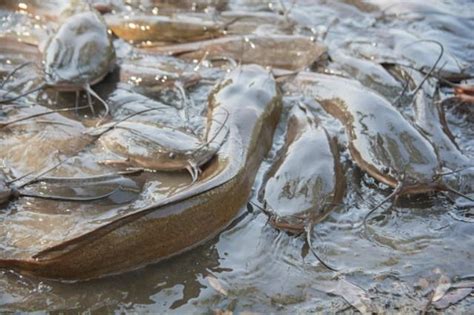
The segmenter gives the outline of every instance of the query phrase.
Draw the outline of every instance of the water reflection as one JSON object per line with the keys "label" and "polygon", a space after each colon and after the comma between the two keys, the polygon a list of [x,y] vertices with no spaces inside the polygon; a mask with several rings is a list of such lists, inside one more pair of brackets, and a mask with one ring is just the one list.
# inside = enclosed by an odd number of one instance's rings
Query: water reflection
{"label": "water reflection", "polygon": [[[0,273],[0,311],[73,311],[175,313],[211,313],[217,311],[276,313],[354,312],[350,304],[357,292],[320,266],[315,258],[308,254],[304,239],[274,230],[256,208],[251,214],[242,208],[243,216],[216,238],[189,252],[174,258],[136,271],[82,283],[64,283],[24,276],[5,270]],[[325,259],[342,270],[346,280],[366,290],[375,311],[393,313],[417,313],[425,311],[430,295],[442,276],[452,279],[472,275],[472,249],[474,245],[474,231],[471,223],[457,221],[447,212],[459,209],[441,194],[412,198],[401,198],[395,206],[381,208],[370,218],[368,236],[359,224],[368,211],[386,197],[390,191],[354,166],[348,152],[344,151],[341,156],[348,184],[345,200],[325,220],[316,226],[314,246]],[[433,4],[420,1],[391,6],[395,1],[306,1],[297,3],[288,16],[304,26],[294,31],[304,36],[324,37],[333,58],[327,69],[357,80],[391,100],[395,99],[402,87],[377,61],[405,60],[417,66],[431,66],[438,53],[437,47],[426,44],[404,49],[411,40],[421,38],[436,38],[446,46],[446,70],[448,74],[473,63],[474,57],[468,41],[472,24],[472,3],[465,1],[446,2]],[[68,220],[67,209],[92,224],[101,224],[113,216],[121,216],[120,212],[102,216],[100,205],[88,212],[79,207],[53,208],[49,202],[40,202],[42,211],[34,212],[38,204],[28,200],[19,202],[20,211],[5,210],[10,215],[2,218],[2,239],[15,239],[11,242],[2,242],[1,252],[5,255],[44,241],[58,238],[53,228],[60,226],[70,235],[81,232],[83,228]],[[134,66],[145,68],[153,64],[171,62],[172,71],[168,68],[149,69],[154,76],[148,82],[144,76],[139,86],[153,85],[157,71],[192,72],[196,63],[180,61],[173,64],[168,56],[159,59],[145,58],[125,64],[123,72],[117,70],[96,88],[102,97],[110,101],[112,111],[119,116],[144,108],[182,103],[177,93],[162,93],[161,86],[155,90],[140,89],[136,86],[124,90],[122,85],[132,79]],[[473,155],[472,112],[451,103],[446,117],[462,149]],[[166,175],[146,174],[136,180],[145,198],[133,201],[137,207],[153,202],[172,192],[161,183],[172,180]],[[307,96],[293,95],[286,98],[286,110],[302,99],[327,128],[330,134],[338,137],[341,144],[346,142],[342,126]],[[189,97],[195,101],[191,106],[191,125],[202,126],[203,104],[212,85],[201,84],[188,89]],[[38,57],[36,52],[4,44],[10,49],[0,56],[2,75],[13,68],[6,60],[14,64]],[[283,141],[286,112],[277,133],[272,151],[259,172],[254,191],[258,191],[264,172],[268,169]],[[232,0],[229,8],[280,10],[277,1]],[[74,174],[74,163],[84,163],[89,171],[98,171],[92,161],[100,148],[91,148],[63,168],[64,173]],[[42,239],[35,236],[27,228],[14,231],[20,237],[12,238],[11,219],[41,229],[46,237]],[[71,114],[54,118],[70,125],[62,127],[63,132],[74,136],[85,127],[69,124],[78,117]],[[33,161],[16,157],[19,165],[5,165],[14,167],[13,175],[17,177],[28,170],[29,162],[38,163],[53,156],[45,156]],[[452,313],[467,313],[474,308],[472,296],[449,308]],[[33,124],[20,127],[15,132],[32,132],[39,136],[49,128]],[[50,91],[36,99],[45,107],[51,107],[56,94]],[[181,116],[180,108],[171,107],[166,118],[152,113],[146,118],[163,119]],[[131,48],[125,43],[116,41],[121,59],[129,55]],[[213,80],[222,76],[222,71],[208,70],[203,63],[198,65]],[[74,104],[74,95],[59,94],[58,103]],[[295,55],[288,61],[283,54],[282,61],[306,66],[307,62]],[[182,188],[190,180],[185,173],[177,181]],[[24,154],[26,143],[19,143],[15,154]],[[258,41],[248,41],[245,53],[252,52],[251,45],[258,46]],[[15,114],[1,108],[0,115],[2,119]],[[1,27],[11,27],[13,20],[3,19]],[[136,91],[149,95],[130,97]],[[29,146],[42,144],[36,139]],[[473,182],[466,177],[466,186]],[[292,1],[282,1],[289,7]],[[424,153],[417,154],[421,162]],[[469,205],[457,203],[466,209]],[[242,44],[236,53],[241,54]]]}

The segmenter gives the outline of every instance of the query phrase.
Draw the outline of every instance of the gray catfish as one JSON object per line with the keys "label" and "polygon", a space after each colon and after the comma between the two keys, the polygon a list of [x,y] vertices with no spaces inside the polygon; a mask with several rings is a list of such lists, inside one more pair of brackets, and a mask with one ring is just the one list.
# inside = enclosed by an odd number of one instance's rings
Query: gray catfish
{"label": "gray catfish", "polygon": [[111,36],[103,19],[97,11],[91,8],[82,12],[76,13],[66,19],[64,23],[60,26],[55,35],[48,40],[45,46],[43,58],[44,70],[44,83],[32,90],[12,98],[0,100],[0,103],[10,103],[15,100],[31,93],[47,87],[60,91],[78,92],[85,90],[89,98],[89,104],[93,112],[90,95],[96,97],[105,107],[106,111],[104,117],[109,111],[108,105],[92,90],[91,86],[99,82],[113,69],[115,62],[115,51]]}
{"label": "gray catfish", "polygon": [[294,233],[302,233],[307,227],[323,220],[336,204],[340,203],[344,192],[344,181],[335,140],[329,137],[325,129],[318,125],[315,118],[306,107],[300,105],[294,107],[289,115],[286,134],[285,143],[276,161],[266,175],[267,179],[262,191],[261,196],[271,215],[270,222],[274,227]]}

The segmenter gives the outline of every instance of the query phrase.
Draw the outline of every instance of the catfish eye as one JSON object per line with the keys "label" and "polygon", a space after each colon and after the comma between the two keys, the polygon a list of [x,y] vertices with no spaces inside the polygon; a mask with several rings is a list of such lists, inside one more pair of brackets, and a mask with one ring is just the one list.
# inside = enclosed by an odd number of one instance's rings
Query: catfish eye
{"label": "catfish eye", "polygon": [[169,156],[170,159],[175,159],[176,156],[174,152],[170,152],[168,156]]}

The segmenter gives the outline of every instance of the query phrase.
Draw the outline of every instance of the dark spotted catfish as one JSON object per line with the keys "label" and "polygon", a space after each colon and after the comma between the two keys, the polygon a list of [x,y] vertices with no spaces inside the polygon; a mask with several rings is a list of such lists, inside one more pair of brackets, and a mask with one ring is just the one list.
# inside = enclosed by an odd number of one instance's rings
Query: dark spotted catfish
{"label": "dark spotted catfish", "polygon": [[365,88],[356,81],[345,79],[340,77],[313,73],[301,73],[286,87],[290,90],[303,90],[317,99],[327,112],[342,122],[345,127],[348,138],[348,147],[352,157],[358,166],[376,179],[396,189],[397,194],[413,194],[447,190],[451,190],[441,181],[440,172],[440,163],[436,152],[432,144],[385,99],[374,92]]}
{"label": "dark spotted catfish", "polygon": [[[138,268],[178,254],[194,247],[213,237],[228,225],[247,201],[258,167],[271,146],[273,134],[280,116],[281,106],[281,98],[275,81],[271,74],[260,66],[250,65],[237,68],[230,73],[214,88],[209,97],[209,115],[215,118],[208,120],[207,136],[216,135],[216,141],[220,141],[219,137],[227,137],[217,154],[206,167],[199,181],[172,196],[145,207],[137,209],[124,208],[120,210],[123,216],[72,239],[65,240],[28,258],[3,257],[0,261],[0,267],[12,268],[34,275],[51,278],[77,280],[95,278]],[[227,136],[220,131],[225,118],[225,126],[228,130]]]}

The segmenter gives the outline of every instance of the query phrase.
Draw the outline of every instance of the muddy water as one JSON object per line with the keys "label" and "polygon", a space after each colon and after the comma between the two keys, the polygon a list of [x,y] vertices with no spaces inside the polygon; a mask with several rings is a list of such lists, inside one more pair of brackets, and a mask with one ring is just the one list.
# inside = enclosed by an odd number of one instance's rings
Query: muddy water
{"label": "muddy water", "polygon": [[[338,278],[319,264],[308,251],[303,238],[276,231],[267,222],[266,216],[250,204],[242,208],[239,216],[228,229],[209,242],[176,258],[132,272],[83,283],[64,283],[26,276],[4,269],[0,275],[0,311],[75,311],[177,313],[211,313],[222,311],[273,313],[354,312],[349,301],[363,311],[369,308],[353,295],[357,291],[341,285],[343,278],[365,290],[374,311],[416,313],[424,310],[442,275],[453,279],[473,277],[474,225],[453,219],[461,212],[469,212],[469,204],[457,199],[457,206],[443,194],[400,199],[395,207],[384,206],[371,217],[367,234],[361,226],[362,218],[392,191],[358,170],[344,146],[346,139],[342,126],[308,95],[286,93],[284,97],[284,113],[274,139],[274,145],[257,176],[253,191],[259,191],[263,176],[283,144],[287,113],[297,102],[304,101],[331,134],[338,138],[348,186],[343,203],[315,227],[313,245],[326,261],[341,270]],[[354,78],[393,102],[403,87],[379,63],[396,62],[430,69],[439,54],[439,47],[428,42],[410,45],[415,39],[436,39],[444,45],[445,53],[441,59],[442,75],[452,77],[461,74],[473,74],[474,54],[471,31],[474,26],[474,7],[471,1],[405,2],[387,0],[345,1],[301,1],[282,1],[289,10],[288,18],[296,22],[294,33],[323,41],[329,47],[330,63],[313,70]],[[119,180],[128,190],[92,204],[63,203],[25,198],[3,206],[0,221],[1,256],[20,258],[89,230],[134,208],[139,208],[172,194],[190,183],[189,174],[147,173]],[[113,157],[96,144],[83,132],[96,123],[87,111],[47,116],[0,131],[0,157],[2,171],[11,178],[67,160],[50,175],[61,176],[82,176],[109,172],[115,169],[102,166],[99,161]],[[198,73],[205,80],[187,90],[192,101],[184,102],[175,89],[162,90],[140,85],[141,79],[135,75],[124,78],[114,72],[95,89],[108,100],[114,117],[120,118],[145,108],[160,107],[160,114],[151,112],[137,118],[194,130],[197,135],[204,131],[206,101],[213,81],[221,77],[227,68],[211,68],[207,61],[199,64],[167,57],[143,57],[132,55],[130,46],[121,40],[115,40],[119,62],[159,62],[164,65],[160,71]],[[25,110],[1,108],[0,119],[12,119],[52,108],[74,106],[74,96],[44,92],[24,99],[27,104],[40,103]],[[472,119],[467,111],[451,105],[447,110],[447,120],[460,148],[472,159],[474,152]],[[228,3],[230,10],[282,11],[279,1],[235,0]],[[1,57],[2,74],[31,57],[33,52],[19,46],[19,52],[6,51]],[[14,22],[23,18],[5,11],[1,15],[2,31],[8,35],[21,27]],[[38,185],[28,189],[54,194],[77,194],[80,187],[46,186]],[[447,310],[454,313],[474,311],[474,298],[468,297]],[[81,194],[103,194],[115,187],[113,182],[80,190]],[[399,110],[409,119],[414,116],[410,106],[400,106]],[[5,87],[19,89],[17,79]],[[448,97],[451,92],[446,89],[441,97]],[[140,9],[132,5],[130,13]],[[31,75],[30,69],[21,73]]]}

